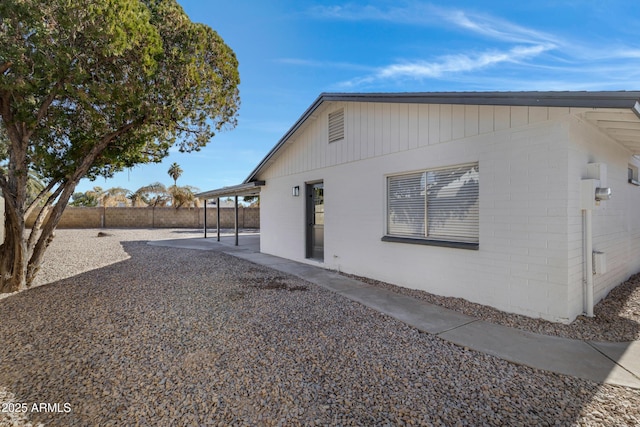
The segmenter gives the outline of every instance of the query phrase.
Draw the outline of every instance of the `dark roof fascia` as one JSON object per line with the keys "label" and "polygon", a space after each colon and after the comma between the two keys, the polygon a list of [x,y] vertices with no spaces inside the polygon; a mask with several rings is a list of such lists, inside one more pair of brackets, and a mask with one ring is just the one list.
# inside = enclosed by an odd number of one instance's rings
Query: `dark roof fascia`
{"label": "dark roof fascia", "polygon": [[199,198],[209,199],[212,198],[222,197],[240,195],[250,195],[259,193],[260,187],[265,185],[265,181],[252,181],[252,182],[235,185],[196,194],[195,196]]}
{"label": "dark roof fascia", "polygon": [[640,91],[606,91],[590,92],[562,91],[532,92],[418,92],[396,93],[322,93],[300,117],[249,175],[243,183],[250,183],[265,165],[316,110],[325,102],[361,102],[394,103],[440,104],[469,105],[522,106],[588,108],[609,108],[632,109],[640,99]]}
{"label": "dark roof fascia", "polygon": [[632,108],[640,98],[640,91],[622,91],[580,92],[565,91],[563,92],[429,92],[407,93],[325,93],[320,96],[324,101],[373,102],[398,103],[440,104],[519,106],[567,107],[580,108]]}

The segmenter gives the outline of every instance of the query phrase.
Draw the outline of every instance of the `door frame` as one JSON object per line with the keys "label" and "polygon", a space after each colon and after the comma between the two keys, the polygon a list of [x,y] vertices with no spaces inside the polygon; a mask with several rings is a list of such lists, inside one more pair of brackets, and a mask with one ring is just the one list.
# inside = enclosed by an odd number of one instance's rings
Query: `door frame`
{"label": "door frame", "polygon": [[322,226],[322,257],[314,256],[314,232],[318,226],[314,223],[315,219],[314,189],[318,184],[322,184],[323,192],[323,200],[324,198],[324,180],[316,180],[305,183],[305,258],[322,262],[324,261],[324,220]]}

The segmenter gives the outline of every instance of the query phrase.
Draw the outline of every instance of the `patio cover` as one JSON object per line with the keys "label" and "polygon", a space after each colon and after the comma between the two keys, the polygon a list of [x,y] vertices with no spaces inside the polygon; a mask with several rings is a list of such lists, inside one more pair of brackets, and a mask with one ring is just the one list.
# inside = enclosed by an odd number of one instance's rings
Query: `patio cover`
{"label": "patio cover", "polygon": [[265,181],[253,181],[237,185],[220,188],[196,194],[196,197],[205,200],[204,207],[204,238],[207,238],[206,205],[209,199],[216,199],[217,213],[217,241],[220,241],[220,197],[234,197],[234,209],[235,223],[234,227],[235,237],[235,246],[238,246],[238,237],[239,233],[238,226],[238,196],[255,196],[260,194],[261,187],[265,185]]}

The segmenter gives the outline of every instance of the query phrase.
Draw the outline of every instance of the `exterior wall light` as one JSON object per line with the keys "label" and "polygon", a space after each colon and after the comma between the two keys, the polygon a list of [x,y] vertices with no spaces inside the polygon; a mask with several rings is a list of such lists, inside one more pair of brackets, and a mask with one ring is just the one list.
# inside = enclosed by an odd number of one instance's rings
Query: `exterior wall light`
{"label": "exterior wall light", "polygon": [[297,197],[299,196],[300,191],[300,187],[298,186],[294,186],[292,189],[292,196]]}
{"label": "exterior wall light", "polygon": [[597,187],[595,191],[595,198],[597,202],[605,200],[609,200],[611,197],[611,188],[607,187]]}

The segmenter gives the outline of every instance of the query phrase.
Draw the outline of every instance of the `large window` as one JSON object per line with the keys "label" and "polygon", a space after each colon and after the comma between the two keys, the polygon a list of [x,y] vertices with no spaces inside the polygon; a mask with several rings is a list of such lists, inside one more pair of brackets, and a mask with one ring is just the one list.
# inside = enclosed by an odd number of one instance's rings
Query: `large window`
{"label": "large window", "polygon": [[420,243],[437,242],[462,243],[461,247],[477,247],[479,231],[479,165],[475,163],[387,177],[387,196],[388,200],[387,217],[387,240],[400,241],[404,238],[408,239],[421,239]]}

